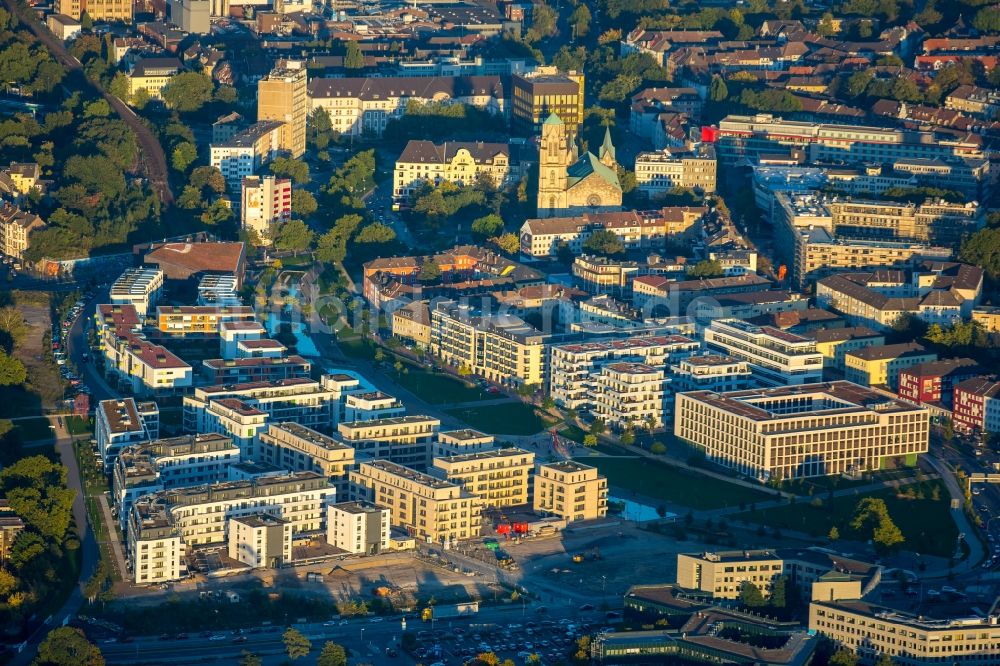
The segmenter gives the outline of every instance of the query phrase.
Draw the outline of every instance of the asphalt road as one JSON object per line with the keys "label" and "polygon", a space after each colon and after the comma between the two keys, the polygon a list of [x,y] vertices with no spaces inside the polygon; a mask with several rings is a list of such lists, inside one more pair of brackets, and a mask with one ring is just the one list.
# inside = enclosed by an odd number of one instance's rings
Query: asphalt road
{"label": "asphalt road", "polygon": [[116,97],[106,92],[87,78],[79,61],[69,54],[62,42],[38,22],[32,11],[22,12],[20,6],[13,0],[3,0],[9,11],[27,25],[31,31],[65,69],[77,88],[84,88],[104,98],[126,124],[135,132],[139,149],[139,157],[144,173],[163,204],[168,205],[173,202],[173,195],[169,185],[167,164],[164,152],[158,140],[126,104]]}
{"label": "asphalt road", "polygon": [[[180,664],[206,660],[235,660],[244,650],[263,656],[280,654],[279,662],[285,659],[282,635],[285,627],[274,626],[253,629],[238,635],[229,630],[191,636],[187,639],[147,637],[138,637],[127,643],[113,641],[97,642],[108,664],[154,664],[167,663]],[[294,624],[313,644],[312,659],[316,656],[325,641],[335,641],[353,652],[352,663],[360,661],[378,666],[388,666],[392,664],[412,664],[414,660],[398,649],[403,629],[399,616],[382,619],[354,619],[342,624],[340,620],[323,623]],[[430,623],[409,619],[407,627],[408,631],[446,630],[462,627],[467,637],[487,625],[504,626],[515,625],[514,638],[508,640],[518,642],[518,650],[500,650],[501,655],[513,658],[526,641],[532,640],[517,625],[545,618],[557,621],[564,618],[576,622],[582,619],[593,622],[601,617],[600,611],[581,611],[575,608],[551,611],[542,615],[528,607],[513,605],[483,608],[477,615],[466,618],[440,620]],[[461,638],[453,644],[442,644],[442,657],[451,663],[455,648],[475,647],[469,638]],[[401,653],[397,658],[385,655],[386,647],[394,647]],[[428,657],[425,663],[435,660]]]}

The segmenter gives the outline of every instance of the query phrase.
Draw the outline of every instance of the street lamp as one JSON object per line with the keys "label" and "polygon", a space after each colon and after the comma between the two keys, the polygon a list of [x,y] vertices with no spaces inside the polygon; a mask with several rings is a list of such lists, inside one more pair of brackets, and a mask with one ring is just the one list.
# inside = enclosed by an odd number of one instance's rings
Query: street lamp
{"label": "street lamp", "polygon": [[360,631],[361,649],[363,652],[364,648],[364,645],[363,638],[365,627],[361,626]]}

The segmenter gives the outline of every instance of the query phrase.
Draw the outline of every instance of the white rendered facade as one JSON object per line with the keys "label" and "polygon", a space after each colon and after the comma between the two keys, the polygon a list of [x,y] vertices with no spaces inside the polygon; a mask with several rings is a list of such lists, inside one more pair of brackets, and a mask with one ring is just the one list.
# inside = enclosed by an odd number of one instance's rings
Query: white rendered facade
{"label": "white rendered facade", "polygon": [[823,356],[816,349],[816,341],[770,327],[753,325],[741,320],[727,319],[714,321],[704,331],[704,340],[708,348],[750,363],[754,380],[765,386],[780,386],[804,384],[822,380]]}

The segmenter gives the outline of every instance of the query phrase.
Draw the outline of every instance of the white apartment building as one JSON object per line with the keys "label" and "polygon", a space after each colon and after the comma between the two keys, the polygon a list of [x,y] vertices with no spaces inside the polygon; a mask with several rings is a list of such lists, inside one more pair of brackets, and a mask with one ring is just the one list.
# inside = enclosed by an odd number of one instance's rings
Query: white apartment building
{"label": "white apartment building", "polygon": [[267,176],[253,176],[244,178],[241,185],[241,201],[240,212],[242,228],[254,231],[263,245],[271,245],[275,226],[291,218],[292,180]]}
{"label": "white apartment building", "polygon": [[292,562],[292,545],[293,527],[290,521],[264,512],[254,514],[234,517],[228,523],[227,547],[229,557],[253,568],[278,568],[285,564]]}
{"label": "white apartment building", "polygon": [[280,121],[261,121],[236,134],[226,141],[212,144],[210,148],[210,165],[219,169],[225,179],[230,192],[241,192],[241,186],[244,179],[255,175],[260,168],[272,160],[282,150],[281,141],[281,131],[284,123]]}
{"label": "white apartment building", "polygon": [[689,152],[667,149],[662,151],[642,152],[636,156],[635,165],[636,187],[652,199],[661,198],[676,188],[686,188],[709,194],[714,192],[716,187],[716,161],[714,147],[710,144],[702,144],[697,150]]}
{"label": "white apartment building", "polygon": [[112,304],[130,304],[135,307],[137,316],[141,319],[145,319],[151,307],[156,305],[163,288],[164,280],[163,272],[158,268],[142,267],[128,269],[112,283],[110,294],[110,300]]}
{"label": "white apartment building", "polygon": [[259,455],[258,446],[260,433],[266,429],[268,420],[267,413],[237,398],[221,398],[210,400],[200,415],[201,431],[219,434],[230,437],[241,452],[241,460],[255,460]]}
{"label": "white apartment building", "polygon": [[320,78],[313,78],[308,81],[309,114],[321,108],[327,112],[334,130],[345,136],[359,136],[363,134],[381,135],[390,119],[403,117],[409,104],[463,104],[495,114],[505,114],[505,96],[501,78],[497,76],[431,77]]}
{"label": "white apartment building", "polygon": [[707,353],[682,359],[670,367],[671,379],[675,393],[701,390],[717,392],[739,391],[750,388],[752,384],[752,372],[748,363],[729,356]]}
{"label": "white apartment building", "polygon": [[162,491],[141,497],[133,504],[127,532],[127,551],[128,564],[137,584],[160,582],[179,579],[185,573],[184,556],[186,549],[196,546],[226,543],[229,524],[232,519],[264,512],[288,521],[293,534],[319,531],[325,526],[327,504],[333,503],[335,492],[321,475],[307,471],[275,476],[266,476],[247,481],[235,481]]}
{"label": "white apartment building", "polygon": [[197,293],[197,305],[205,307],[229,308],[242,306],[243,302],[239,295],[239,285],[236,276],[232,275],[208,274],[201,277],[198,282]]}
{"label": "white apartment building", "polygon": [[193,384],[193,370],[190,365],[164,347],[150,342],[139,334],[127,333],[123,335],[113,334],[105,338],[104,351],[107,372],[115,377],[121,387],[136,395],[166,395],[182,392]]}
{"label": "white apartment building", "polygon": [[348,472],[355,464],[355,452],[353,448],[334,438],[293,422],[270,423],[266,431],[260,434],[258,461],[274,465],[283,469],[298,471],[310,470],[324,475],[337,490],[340,495],[346,497],[348,490],[347,484]]}
{"label": "white apartment building", "polygon": [[269,423],[293,422],[319,431],[329,431],[334,423],[334,415],[339,406],[337,393],[324,382],[303,378],[290,378],[281,380],[196,387],[191,395],[185,396],[183,400],[183,425],[187,432],[205,432],[214,431],[210,424],[209,410],[212,402],[224,399],[236,399],[264,413]]}
{"label": "white apartment building", "polygon": [[412,536],[436,543],[447,543],[479,536],[481,515],[478,500],[459,485],[386,460],[360,463],[358,469],[350,472],[352,499],[364,501],[389,508],[391,524],[404,528]]}
{"label": "white apartment building", "polygon": [[240,342],[246,341],[259,340],[267,337],[267,331],[263,325],[255,321],[226,321],[219,324],[220,350],[220,357],[227,359],[238,358],[238,346]]}
{"label": "white apartment building", "polygon": [[332,546],[352,554],[361,555],[374,555],[390,550],[390,509],[361,502],[342,502],[328,506],[327,525],[327,542]]}
{"label": "white apartment building", "polygon": [[822,381],[823,355],[817,351],[815,340],[767,326],[759,326],[737,319],[714,320],[704,331],[705,346],[710,349],[746,362],[750,365],[754,380],[764,386],[783,386],[805,384]]}
{"label": "white apartment building", "polygon": [[674,435],[704,450],[708,459],[761,479],[786,479],[858,472],[880,468],[893,458],[911,465],[928,449],[929,413],[926,409],[895,398],[889,394],[843,381],[722,393],[699,391],[677,394],[675,412]]}
{"label": "white apartment building", "polygon": [[456,430],[439,432],[435,442],[432,446],[432,458],[478,453],[493,450],[496,446],[495,438],[491,435],[472,429],[462,429]]}
{"label": "white apartment building", "polygon": [[425,469],[428,465],[433,442],[440,425],[440,419],[419,415],[409,415],[400,417],[339,423],[337,429],[344,443],[354,448],[356,455],[361,454],[371,459],[383,459],[418,470]]}
{"label": "white apartment building", "polygon": [[346,395],[344,421],[348,422],[377,420],[400,417],[405,414],[405,405],[395,397],[380,391],[367,391],[353,393]]}
{"label": "white apartment building", "polygon": [[182,436],[126,446],[119,453],[115,460],[112,477],[112,498],[122,531],[126,531],[132,503],[140,496],[167,489],[220,482],[229,479],[229,467],[240,461],[240,450],[229,437],[216,434],[200,434]]}
{"label": "white apartment building", "polygon": [[699,343],[683,335],[635,335],[630,337],[552,345],[549,361],[550,367],[548,391],[556,404],[568,409],[594,408],[596,379],[603,366],[612,363],[631,362],[644,364],[656,368],[663,368],[669,364],[694,353],[701,348]]}
{"label": "white apartment building", "polygon": [[98,403],[95,413],[95,437],[99,454],[105,466],[110,465],[115,457],[124,447],[157,438],[159,434],[159,412],[156,402],[138,402],[133,398],[125,398],[118,400],[105,400]]}
{"label": "white apartment building", "polygon": [[630,428],[656,429],[664,426],[669,380],[662,369],[641,363],[619,362],[604,365],[593,379],[592,403],[594,416],[603,420],[612,430],[620,431]]}
{"label": "white apartment building", "polygon": [[468,369],[472,373],[505,385],[520,386],[531,384],[542,385],[545,375],[545,344],[547,336],[520,318],[512,315],[483,315],[453,301],[437,302],[431,312],[431,351],[452,366]]}
{"label": "white apartment building", "polygon": [[502,448],[489,451],[434,458],[432,473],[459,485],[476,496],[482,507],[501,507],[525,505],[529,502],[531,474],[534,468],[535,454],[519,448]]}

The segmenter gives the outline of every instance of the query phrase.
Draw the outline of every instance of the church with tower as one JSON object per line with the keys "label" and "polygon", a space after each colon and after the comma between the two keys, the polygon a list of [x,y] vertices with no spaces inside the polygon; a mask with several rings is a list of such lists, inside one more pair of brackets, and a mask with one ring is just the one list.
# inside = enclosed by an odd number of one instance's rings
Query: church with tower
{"label": "church with tower", "polygon": [[552,113],[543,124],[539,150],[539,167],[537,213],[538,218],[572,216],[588,213],[618,211],[622,205],[622,190],[617,173],[615,149],[608,129],[597,156],[588,151],[581,156],[576,146],[575,138],[557,114]]}

